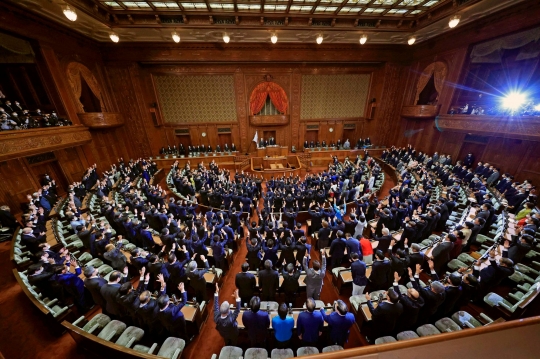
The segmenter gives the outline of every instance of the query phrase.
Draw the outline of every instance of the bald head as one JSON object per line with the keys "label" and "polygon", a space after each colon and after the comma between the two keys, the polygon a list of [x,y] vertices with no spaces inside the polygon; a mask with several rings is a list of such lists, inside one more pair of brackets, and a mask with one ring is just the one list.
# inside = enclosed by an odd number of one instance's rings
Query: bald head
{"label": "bald head", "polygon": [[220,306],[220,312],[222,316],[228,315],[228,314],[230,310],[230,305],[228,301],[224,301]]}

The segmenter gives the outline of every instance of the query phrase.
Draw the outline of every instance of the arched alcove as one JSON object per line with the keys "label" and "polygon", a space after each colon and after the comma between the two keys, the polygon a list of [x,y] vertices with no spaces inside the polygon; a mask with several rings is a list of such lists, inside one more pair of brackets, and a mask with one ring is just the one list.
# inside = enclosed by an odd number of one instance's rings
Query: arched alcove
{"label": "arched alcove", "polygon": [[76,104],[80,113],[91,112],[106,112],[107,110],[102,97],[102,92],[99,83],[90,70],[83,64],[76,62],[72,62],[68,64],[67,69],[68,80],[74,96],[76,100]]}
{"label": "arched alcove", "polygon": [[[250,115],[251,123],[254,125],[264,126],[279,125],[284,125],[288,123],[289,119],[288,113],[289,103],[287,95],[284,89],[277,83],[270,81],[265,81],[257,84],[251,93],[249,103]],[[268,114],[262,110],[267,107],[271,107],[277,113]]]}

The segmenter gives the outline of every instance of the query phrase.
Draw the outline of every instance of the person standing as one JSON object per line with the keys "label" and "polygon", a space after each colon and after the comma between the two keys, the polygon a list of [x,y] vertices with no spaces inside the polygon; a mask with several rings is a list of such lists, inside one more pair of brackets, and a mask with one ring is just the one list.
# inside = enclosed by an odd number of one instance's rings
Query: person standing
{"label": "person standing", "polygon": [[343,347],[348,340],[350,328],[354,324],[355,320],[354,315],[348,311],[347,305],[341,300],[334,301],[334,310],[331,314],[327,315],[323,307],[320,311],[323,317],[324,321],[328,323],[330,330],[330,345],[339,345]]}
{"label": "person standing", "polygon": [[315,311],[316,307],[315,299],[311,298],[307,298],[306,305],[306,310],[298,315],[297,322],[297,333],[299,338],[302,342],[302,346],[307,346],[318,347],[317,343],[319,338],[322,334],[322,330],[324,325],[324,320],[321,313],[319,311]]}
{"label": "person standing", "polygon": [[363,261],[359,260],[359,256],[356,252],[351,255],[351,272],[353,280],[353,288],[352,295],[361,295],[363,292],[368,282],[366,275],[366,266]]}
{"label": "person standing", "polygon": [[240,312],[241,300],[236,288],[233,294],[235,298],[236,306],[234,312],[230,312],[230,305],[228,301],[223,301],[223,303],[219,304],[219,287],[216,282],[216,290],[214,296],[214,320],[216,324],[216,328],[224,340],[225,342],[225,346],[233,345],[233,346],[237,344],[238,336],[238,329],[237,318]]}
{"label": "person standing", "polygon": [[278,310],[278,316],[272,317],[272,327],[274,331],[276,342],[276,346],[278,349],[289,348],[290,340],[292,336],[292,331],[294,327],[295,322],[293,317],[288,315],[288,309],[286,303],[280,303]]}
{"label": "person standing", "polygon": [[266,347],[266,341],[270,324],[270,318],[268,312],[262,311],[260,309],[260,297],[255,296],[250,299],[250,308],[251,310],[243,312],[242,320],[251,342],[251,347],[256,348],[262,348]]}
{"label": "person standing", "polygon": [[316,260],[313,261],[313,268],[308,268],[308,252],[303,260],[303,267],[306,274],[304,281],[306,285],[306,296],[318,300],[322,289],[323,281],[325,275],[326,269],[326,258],[324,250],[321,250],[322,262],[322,269],[320,262]]}

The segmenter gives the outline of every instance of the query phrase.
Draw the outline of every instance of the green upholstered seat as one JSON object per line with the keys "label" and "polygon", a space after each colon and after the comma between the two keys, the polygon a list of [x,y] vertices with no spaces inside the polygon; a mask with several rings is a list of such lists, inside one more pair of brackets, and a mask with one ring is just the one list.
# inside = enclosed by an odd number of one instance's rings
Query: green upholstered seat
{"label": "green upholstered seat", "polygon": [[445,317],[435,322],[435,325],[440,332],[450,332],[457,331],[461,330],[461,327],[452,320],[452,319]]}
{"label": "green upholstered seat", "polygon": [[103,261],[102,260],[98,258],[93,258],[95,259],[91,259],[88,263],[87,261],[86,266],[94,266],[92,267],[97,268],[103,265]]}
{"label": "green upholstered seat", "polygon": [[302,347],[298,348],[297,353],[297,357],[308,356],[315,355],[319,354],[319,350],[315,347],[307,346],[309,347]]}
{"label": "green upholstered seat", "polygon": [[496,293],[490,292],[483,299],[485,303],[492,307],[498,306],[501,302],[505,301],[505,299]]}
{"label": "green upholstered seat", "polygon": [[457,259],[453,259],[447,264],[449,269],[453,271],[457,271],[458,269],[463,267],[467,267],[467,265],[459,260]]}
{"label": "green upholstered seat", "polygon": [[112,320],[102,329],[98,336],[100,338],[105,340],[112,341],[115,337],[119,337],[121,334],[126,328],[126,324],[120,321],[116,320]]}
{"label": "green upholstered seat", "polygon": [[283,359],[292,358],[294,357],[294,353],[292,349],[273,349],[271,353],[271,359]]}
{"label": "green upholstered seat", "polygon": [[219,355],[219,359],[236,359],[242,357],[243,353],[242,349],[238,347],[232,346],[224,346],[221,350]]}
{"label": "green upholstered seat", "polygon": [[104,276],[110,273],[114,270],[112,267],[106,264],[104,264],[97,268],[100,275],[103,276]]}
{"label": "green upholstered seat", "polygon": [[144,335],[145,331],[140,328],[134,326],[130,326],[124,331],[116,342],[116,344],[130,348],[131,347],[135,344],[135,343],[140,341]]}
{"label": "green upholstered seat", "polygon": [[[421,287],[425,287],[426,286],[425,282],[424,282],[421,280],[419,280],[420,285]],[[412,282],[408,282],[406,285],[407,288],[413,288],[412,284],[410,283]]]}
{"label": "green upholstered seat", "polygon": [[82,329],[87,332],[92,333],[96,333],[105,327],[111,320],[111,318],[104,314],[100,313],[96,315],[82,328]]}
{"label": "green upholstered seat", "polygon": [[382,344],[396,342],[396,339],[394,337],[390,336],[383,336],[385,337],[380,337],[375,340],[375,344]]}
{"label": "green upholstered seat", "polygon": [[468,328],[477,327],[481,327],[483,323],[481,323],[466,311],[458,311],[452,315],[451,319],[460,326],[463,327],[470,327]]}
{"label": "green upholstered seat", "polygon": [[123,249],[126,251],[130,252],[135,249],[136,249],[136,245],[132,243],[130,243],[125,245],[124,244]]}
{"label": "green upholstered seat", "polygon": [[244,355],[244,359],[267,359],[268,357],[268,353],[266,349],[262,348],[250,348],[248,349],[247,349]]}
{"label": "green upholstered seat", "polygon": [[[165,340],[157,354],[159,356],[171,359],[175,359],[180,358],[183,351],[185,347],[185,341],[182,339],[174,337],[170,337]],[[240,349],[240,357],[242,354],[242,350],[239,348],[236,349]],[[223,351],[226,347],[221,350]],[[231,348],[236,348],[235,346]],[[221,353],[220,356],[221,359]]]}
{"label": "green upholstered seat", "polygon": [[419,337],[414,331],[410,331],[404,331],[397,334],[397,336],[396,336],[398,341],[402,341],[412,339],[419,338]]}
{"label": "green upholstered seat", "polygon": [[78,261],[82,264],[84,265],[93,259],[92,255],[90,253],[86,252],[84,252],[78,257]]}
{"label": "green upholstered seat", "polygon": [[422,337],[440,334],[441,333],[434,325],[430,324],[426,324],[419,327],[418,327],[416,331],[419,336]]}
{"label": "green upholstered seat", "polygon": [[338,277],[340,271],[347,269],[344,267],[337,267],[332,269],[332,275],[333,273],[334,277]]}
{"label": "green upholstered seat", "polygon": [[324,348],[323,347],[322,353],[325,353],[337,351],[343,350],[345,349],[341,346],[337,345],[330,345],[332,346],[328,346]]}
{"label": "green upholstered seat", "polygon": [[459,260],[467,265],[467,266],[472,264],[476,261],[475,260],[473,257],[466,253],[462,253],[456,258]]}

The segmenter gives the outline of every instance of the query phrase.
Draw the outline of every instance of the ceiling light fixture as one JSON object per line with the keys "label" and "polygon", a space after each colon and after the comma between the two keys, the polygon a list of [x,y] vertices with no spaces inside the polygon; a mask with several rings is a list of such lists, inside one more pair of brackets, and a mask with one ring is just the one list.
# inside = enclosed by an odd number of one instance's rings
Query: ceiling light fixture
{"label": "ceiling light fixture", "polygon": [[450,19],[448,24],[450,28],[454,28],[459,24],[461,17],[462,16],[455,14],[457,15],[452,16]]}
{"label": "ceiling light fixture", "polygon": [[77,20],[77,15],[75,11],[68,5],[66,5],[63,10],[63,12],[67,19],[73,22]]}
{"label": "ceiling light fixture", "polygon": [[367,41],[368,38],[367,35],[363,34],[360,38],[359,41],[361,45],[364,45]]}
{"label": "ceiling light fixture", "polygon": [[413,45],[415,43],[416,39],[416,37],[414,36],[410,36],[408,39],[408,43],[409,45]]}
{"label": "ceiling light fixture", "polygon": [[177,32],[172,32],[172,38],[175,43],[179,43],[181,39]]}
{"label": "ceiling light fixture", "polygon": [[111,40],[115,43],[118,43],[119,41],[120,40],[118,35],[115,32],[111,32],[109,36]]}
{"label": "ceiling light fixture", "polygon": [[271,37],[271,42],[274,44],[276,44],[278,40],[278,38],[276,34],[274,32]]}
{"label": "ceiling light fixture", "polygon": [[223,40],[225,43],[229,43],[230,39],[230,37],[225,31],[223,34]]}
{"label": "ceiling light fixture", "polygon": [[322,34],[319,34],[316,40],[316,43],[320,45],[323,41],[323,37]]}

